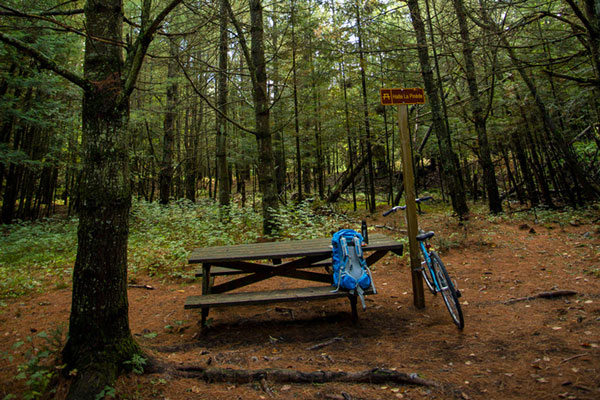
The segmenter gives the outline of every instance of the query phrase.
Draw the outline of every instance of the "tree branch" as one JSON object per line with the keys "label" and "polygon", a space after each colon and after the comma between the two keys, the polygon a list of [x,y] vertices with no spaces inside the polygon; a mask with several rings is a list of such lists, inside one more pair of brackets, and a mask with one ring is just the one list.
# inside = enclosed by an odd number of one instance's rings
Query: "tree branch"
{"label": "tree branch", "polygon": [[136,39],[133,49],[129,52],[125,66],[126,79],[123,90],[117,101],[118,104],[128,99],[131,94],[140,71],[148,48],[154,34],[157,30],[162,22],[166,17],[176,6],[180,4],[183,0],[172,0],[155,18],[152,22],[148,23],[150,6],[151,1],[145,0],[143,4],[141,33]]}
{"label": "tree branch", "polygon": [[211,108],[216,112],[222,117],[239,129],[256,136],[256,132],[244,127],[237,122],[231,119],[228,115],[224,113],[218,108],[198,89],[186,70],[184,66],[178,58],[177,61],[184,75],[190,84],[195,93]]}
{"label": "tree branch", "polygon": [[569,5],[575,14],[583,24],[590,35],[594,35],[596,33],[594,28],[590,22],[585,16],[581,10],[575,3],[573,0],[565,0]]}
{"label": "tree branch", "polygon": [[564,74],[559,73],[545,69],[541,71],[549,75],[568,80],[574,81],[580,83],[584,85],[598,85],[600,84],[600,80],[596,79],[590,79],[572,76]]}
{"label": "tree branch", "polygon": [[244,33],[237,19],[234,14],[229,0],[224,0],[229,14],[230,15],[230,19],[235,28],[238,35],[239,42],[242,48],[243,54],[250,72],[250,77],[254,86],[258,85],[257,84],[256,69],[252,61],[249,48],[248,48]]}
{"label": "tree branch", "polygon": [[81,36],[97,41],[108,43],[114,43],[118,45],[123,45],[123,43],[110,41],[104,38],[99,37],[91,36],[86,33],[71,26],[61,22],[53,18],[48,17],[45,15],[58,15],[45,12],[39,15],[26,13],[16,9],[14,9],[4,5],[0,5],[0,8],[8,10],[4,12],[0,12],[0,16],[20,17],[22,18],[35,19],[51,23],[59,26],[68,32],[74,33]]}
{"label": "tree branch", "polygon": [[34,59],[39,63],[42,68],[50,70],[54,72],[75,84],[85,90],[91,89],[91,83],[83,77],[58,65],[55,61],[51,59],[30,45],[10,36],[3,34],[5,33],[0,32],[0,41],[5,43],[15,48]]}

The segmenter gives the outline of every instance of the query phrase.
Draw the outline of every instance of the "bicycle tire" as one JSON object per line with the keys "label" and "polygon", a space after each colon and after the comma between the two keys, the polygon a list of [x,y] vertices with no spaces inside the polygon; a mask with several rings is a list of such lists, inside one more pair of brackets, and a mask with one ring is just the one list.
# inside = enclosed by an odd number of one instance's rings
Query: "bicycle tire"
{"label": "bicycle tire", "polygon": [[464,320],[462,310],[458,298],[457,292],[440,257],[437,253],[432,251],[430,255],[432,261],[432,265],[435,272],[436,276],[444,301],[454,323],[460,329],[464,329]]}
{"label": "bicycle tire", "polygon": [[[428,257],[426,257],[426,254],[423,254],[423,262],[422,266],[421,273],[426,284],[432,294],[437,295],[437,291],[436,288],[430,267],[431,259],[429,256],[429,264],[427,261]],[[424,250],[421,251],[424,252]]]}

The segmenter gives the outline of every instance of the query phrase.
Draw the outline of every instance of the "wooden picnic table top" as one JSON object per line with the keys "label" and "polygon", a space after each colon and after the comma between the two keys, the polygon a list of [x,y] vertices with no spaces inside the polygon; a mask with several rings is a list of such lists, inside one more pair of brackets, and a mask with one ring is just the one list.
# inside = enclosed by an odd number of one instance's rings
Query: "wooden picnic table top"
{"label": "wooden picnic table top", "polygon": [[[296,257],[321,256],[331,253],[331,237],[315,239],[282,241],[208,247],[195,249],[190,256],[189,260],[189,264],[233,261],[240,260],[249,260],[278,259]],[[382,250],[391,251],[402,251],[403,244],[383,234],[374,233],[369,235],[369,244],[362,249],[366,252]]]}

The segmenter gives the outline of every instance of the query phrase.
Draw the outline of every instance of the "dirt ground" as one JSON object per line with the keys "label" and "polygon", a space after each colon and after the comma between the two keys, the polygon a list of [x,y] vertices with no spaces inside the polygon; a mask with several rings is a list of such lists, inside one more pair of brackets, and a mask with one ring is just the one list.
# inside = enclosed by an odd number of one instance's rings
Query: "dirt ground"
{"label": "dirt ground", "polygon": [[[465,318],[465,328],[461,332],[453,325],[441,298],[426,292],[426,308],[418,310],[413,305],[408,257],[388,256],[375,265],[373,275],[379,294],[368,298],[366,312],[359,310],[359,323],[352,326],[348,299],[217,309],[211,310],[212,328],[202,334],[199,324],[199,312],[182,309],[186,296],[200,293],[201,282],[183,283],[137,277],[137,283],[152,285],[154,290],[131,288],[129,292],[131,329],[140,344],[151,354],[175,365],[191,364],[236,369],[289,368],[305,372],[322,370],[354,372],[380,367],[410,373],[440,383],[439,387],[404,386],[392,384],[337,383],[317,384],[254,383],[248,384],[208,383],[199,380],[175,378],[166,374],[130,375],[120,378],[116,388],[118,398],[125,399],[396,399],[600,399],[600,227],[585,221],[535,223],[531,220],[493,221],[482,216],[473,216],[463,227],[447,216],[430,214],[421,218],[421,226],[435,228],[446,266],[462,291],[461,302]],[[23,383],[12,379],[26,346],[12,350],[13,343],[35,333],[62,327],[64,337],[70,308],[70,289],[48,289],[45,293],[4,301],[6,305],[0,308],[0,350],[15,355],[13,363],[0,359],[0,397],[23,390]],[[550,299],[539,298],[508,303],[508,300],[556,290],[573,290],[576,295]],[[256,285],[262,289],[299,285],[297,281],[275,279]],[[333,338],[342,338],[315,350],[309,348]],[[403,232],[378,229],[382,232],[400,237]],[[61,398],[65,390],[62,386],[55,398]],[[380,219],[368,222],[372,225],[385,223]]]}

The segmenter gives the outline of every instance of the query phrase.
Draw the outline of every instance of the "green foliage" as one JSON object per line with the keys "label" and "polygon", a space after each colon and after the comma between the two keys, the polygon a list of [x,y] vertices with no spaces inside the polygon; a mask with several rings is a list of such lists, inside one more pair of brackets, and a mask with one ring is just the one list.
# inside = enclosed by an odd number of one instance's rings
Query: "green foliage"
{"label": "green foliage", "polygon": [[[34,336],[29,336],[23,341],[16,342],[13,346],[14,351],[26,345],[27,347],[23,354],[25,361],[16,368],[18,372],[13,379],[24,381],[27,389],[23,394],[23,399],[28,400],[38,399],[44,396],[55,393],[55,389],[52,386],[59,372],[64,366],[58,365],[56,361],[60,359],[60,352],[63,347],[63,338],[62,329],[58,328],[49,335],[43,331]],[[12,362],[12,356],[4,354],[2,358],[6,358],[10,362]]]}
{"label": "green foliage", "polygon": [[[144,365],[146,364],[147,360],[142,355],[138,354],[134,354],[131,360],[124,362],[124,366],[125,365],[131,368],[132,372],[139,375],[143,374],[144,370]],[[154,334],[155,338],[156,334]]]}
{"label": "green foliage", "polygon": [[529,210],[525,213],[526,218],[540,224],[548,224],[555,223],[562,227],[569,224],[573,225],[577,225],[584,222],[588,222],[597,219],[600,212],[600,203],[592,203],[586,207],[576,209],[567,206],[560,209],[552,209],[544,207],[536,207]]}
{"label": "green foliage", "polygon": [[[197,247],[238,244],[256,242],[261,235],[262,225],[262,216],[250,207],[242,208],[235,205],[224,208],[211,201],[205,201],[195,204],[184,200],[165,205],[134,200],[131,211],[128,258],[131,275],[139,273],[168,278],[191,278],[192,271],[186,264],[191,251]],[[16,297],[42,288],[45,280],[52,280],[56,288],[63,288],[70,277],[75,260],[77,245],[77,219],[60,220],[49,219],[34,223],[18,223],[3,227],[0,233],[0,273],[4,277],[0,282],[0,298]],[[336,228],[335,221],[316,212],[316,204],[304,203],[277,210],[278,239],[303,239],[327,236]]]}
{"label": "green foliage", "polygon": [[[195,204],[185,200],[178,201],[168,205],[163,205],[136,200],[133,204],[131,215],[131,226],[129,242],[129,265],[133,272],[143,270],[152,275],[179,277],[186,277],[186,273],[193,272],[184,268],[192,248],[252,242],[257,240],[261,223],[261,217],[248,208],[244,209],[233,206],[222,212],[218,205],[210,201]],[[221,214],[226,215],[228,218],[221,218]]]}
{"label": "green foliage", "polygon": [[116,390],[114,387],[106,385],[101,392],[96,395],[95,399],[97,400],[101,400],[112,399],[116,398]]}
{"label": "green foliage", "polygon": [[40,222],[33,223],[27,222],[17,223],[3,228],[0,238],[0,274],[3,278],[0,282],[0,297],[15,297],[26,293],[39,287],[43,279],[57,276],[70,275],[76,252],[76,233],[77,219],[61,220],[48,219]]}
{"label": "green foliage", "polygon": [[281,208],[275,212],[277,232],[278,238],[303,239],[309,239],[327,236],[332,230],[337,230],[335,221],[328,217],[318,214],[313,210],[311,202],[305,201],[297,205],[286,208]]}

